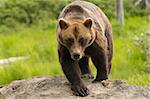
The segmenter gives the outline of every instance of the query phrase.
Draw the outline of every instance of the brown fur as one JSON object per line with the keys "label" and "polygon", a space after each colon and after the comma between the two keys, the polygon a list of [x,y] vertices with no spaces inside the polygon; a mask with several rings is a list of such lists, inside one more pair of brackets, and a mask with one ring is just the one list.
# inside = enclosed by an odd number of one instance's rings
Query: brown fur
{"label": "brown fur", "polygon": [[[69,81],[72,85],[72,89],[75,93],[77,95],[81,96],[85,96],[89,94],[88,90],[84,84],[81,78],[81,75],[88,74],[90,78],[94,78],[88,64],[89,58],[90,56],[97,70],[97,74],[95,79],[94,82],[108,79],[108,74],[110,73],[111,67],[111,63],[113,52],[112,32],[110,23],[105,15],[98,7],[91,3],[83,1],[75,1],[64,8],[59,17],[59,22],[57,28],[58,49],[59,60],[62,67],[64,73]],[[77,60],[75,56],[75,55],[77,55]]]}

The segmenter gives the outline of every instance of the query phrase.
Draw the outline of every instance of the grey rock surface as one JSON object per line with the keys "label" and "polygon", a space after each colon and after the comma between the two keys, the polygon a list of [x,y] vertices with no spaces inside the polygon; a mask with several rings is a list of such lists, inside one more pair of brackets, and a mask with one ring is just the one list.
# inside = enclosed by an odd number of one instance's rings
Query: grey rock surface
{"label": "grey rock surface", "polygon": [[91,80],[86,80],[84,81],[90,91],[90,95],[89,95],[86,97],[82,97],[74,96],[73,93],[70,88],[70,85],[67,80],[63,77],[34,77],[30,78],[22,80],[14,81],[8,85],[3,87],[4,88],[0,88],[0,99],[150,99],[150,89],[138,86],[135,86],[129,85],[123,81],[119,80],[109,80],[105,81],[102,83],[91,83]]}

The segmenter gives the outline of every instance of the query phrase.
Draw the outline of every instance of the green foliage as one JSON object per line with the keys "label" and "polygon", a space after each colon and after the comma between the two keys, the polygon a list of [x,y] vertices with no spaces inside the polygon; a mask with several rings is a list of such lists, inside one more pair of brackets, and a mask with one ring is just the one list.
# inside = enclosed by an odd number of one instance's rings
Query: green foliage
{"label": "green foliage", "polygon": [[134,4],[133,0],[124,0],[124,9],[125,17],[134,16],[145,16],[150,15],[150,8],[149,7],[145,9],[143,9],[137,6],[135,6],[135,2]]}
{"label": "green foliage", "polygon": [[62,9],[67,3],[69,1],[65,0],[33,0],[11,0],[4,3],[0,7],[0,25],[5,25],[9,27],[13,27],[14,28],[17,23],[26,24],[28,25],[33,24],[37,24],[43,22],[47,22],[47,26],[49,23],[48,23],[50,19],[53,19],[58,17],[58,15]]}
{"label": "green foliage", "polygon": [[142,49],[142,53],[143,52],[145,57],[143,58],[145,58],[145,62],[143,66],[145,66],[143,68],[144,72],[150,73],[150,32],[149,31],[145,33],[142,33],[138,38],[137,36],[135,40],[137,41],[136,45]]}
{"label": "green foliage", "polygon": [[[32,24],[40,24],[44,23],[43,25],[46,27],[50,25],[49,20],[56,19],[57,19],[58,16],[63,7],[69,3],[73,1],[74,0],[6,0],[4,1],[0,1],[1,5],[0,6],[0,28],[2,25],[2,29],[0,29],[0,32],[4,32],[5,30],[7,33],[7,27],[13,29],[11,30],[16,29],[17,25],[26,25],[28,26]],[[150,14],[149,8],[145,9],[142,9],[138,7],[136,7],[132,1],[133,0],[124,0],[124,5],[125,17],[134,16],[145,16]],[[110,19],[114,18],[115,9],[114,0],[86,0],[95,4],[101,8]]]}
{"label": "green foliage", "polygon": [[[147,17],[135,17],[129,18],[125,20],[125,25],[124,29],[121,29],[119,25],[116,21],[112,20],[113,28],[114,40],[115,44],[114,51],[115,49],[113,61],[112,78],[114,79],[119,78],[117,79],[122,79],[127,80],[127,82],[131,84],[135,84],[145,86],[149,86],[150,78],[149,69],[146,65],[145,67],[145,62],[147,63],[150,59],[150,58],[147,58],[148,61],[145,60],[145,57],[149,56],[142,50],[145,49],[147,53],[148,51],[149,53],[149,45],[148,40],[149,42],[149,37],[147,36],[144,38],[139,36],[141,33],[145,32],[145,30],[149,29],[150,26],[149,21],[150,21],[149,16]],[[138,40],[134,40],[137,38],[138,37]],[[141,40],[139,40],[140,37]],[[146,46],[146,50],[145,48]],[[142,43],[139,43],[140,42]]]}
{"label": "green foliage", "polygon": [[[133,1],[134,0],[123,0],[124,2],[124,14],[126,18],[130,16],[143,16],[150,15],[150,8],[149,7],[145,9],[141,9],[140,7],[136,6],[135,5]],[[115,14],[115,3],[114,5],[115,1],[113,0],[86,0],[89,1],[95,4],[102,9],[109,18],[113,18]]]}

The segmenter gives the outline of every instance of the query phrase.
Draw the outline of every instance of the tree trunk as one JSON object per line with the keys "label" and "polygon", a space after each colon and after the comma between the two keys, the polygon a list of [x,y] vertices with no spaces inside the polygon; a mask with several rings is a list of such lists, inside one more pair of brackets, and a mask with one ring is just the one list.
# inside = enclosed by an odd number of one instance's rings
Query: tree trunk
{"label": "tree trunk", "polygon": [[135,6],[138,6],[143,9],[147,8],[150,2],[150,0],[138,0],[135,2]]}
{"label": "tree trunk", "polygon": [[116,18],[120,23],[120,24],[123,28],[124,24],[124,11],[123,4],[123,0],[115,0],[115,14]]}

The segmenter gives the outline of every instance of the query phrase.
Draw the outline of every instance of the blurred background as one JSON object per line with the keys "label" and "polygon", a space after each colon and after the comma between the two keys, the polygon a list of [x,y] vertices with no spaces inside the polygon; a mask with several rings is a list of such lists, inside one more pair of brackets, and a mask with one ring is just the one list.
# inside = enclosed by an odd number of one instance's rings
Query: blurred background
{"label": "blurred background", "polygon": [[[74,0],[0,0],[0,86],[7,84],[14,80],[18,80],[34,76],[45,76],[52,75],[54,76],[63,75],[60,65],[58,61],[57,51],[56,32],[56,25],[58,16],[63,7]],[[91,2],[95,4],[103,10],[110,20],[113,28],[114,46],[114,52],[112,72],[111,71],[110,79],[119,79],[126,80],[130,84],[138,85],[148,87],[150,87],[150,0],[89,0],[85,0]],[[90,65],[95,75],[95,68],[90,61]]]}

